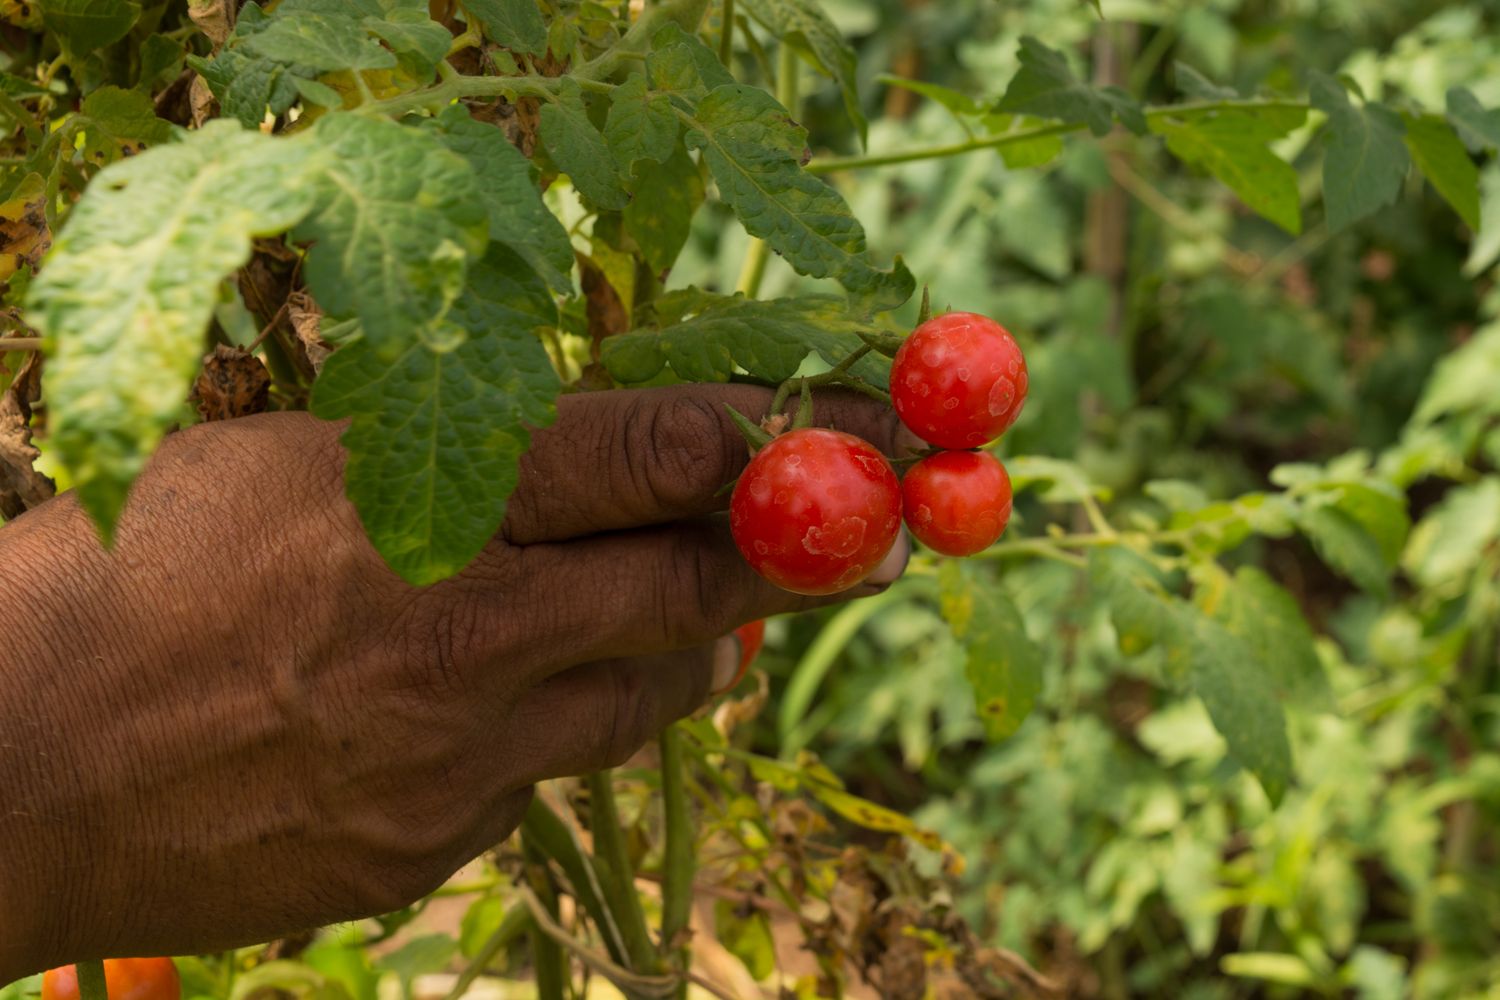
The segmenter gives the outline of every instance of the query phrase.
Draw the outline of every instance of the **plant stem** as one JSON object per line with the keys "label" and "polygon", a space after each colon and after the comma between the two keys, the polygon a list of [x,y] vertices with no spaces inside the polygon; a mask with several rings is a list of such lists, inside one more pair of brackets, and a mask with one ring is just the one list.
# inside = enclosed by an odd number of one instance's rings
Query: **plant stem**
{"label": "plant stem", "polygon": [[81,1000],[108,1000],[108,993],[104,965],[100,960],[76,963],[76,975]]}
{"label": "plant stem", "polygon": [[34,337],[0,338],[0,352],[9,351],[24,351],[41,350],[43,343],[42,339]]}
{"label": "plant stem", "polygon": [[[956,143],[883,154],[831,158],[810,163],[805,168],[809,173],[822,174],[845,170],[861,169],[950,157],[986,149],[995,149],[1036,139],[1082,131],[1085,127],[1084,123],[1058,122],[1028,129]],[[1144,113],[1148,119],[1240,109],[1254,110],[1273,109],[1307,109],[1307,102],[1286,100],[1227,100],[1212,102],[1194,102],[1149,109]]]}
{"label": "plant stem", "polygon": [[546,857],[522,834],[522,849],[526,859],[526,881],[531,884],[520,889],[529,899],[537,902],[530,908],[527,931],[533,960],[536,990],[539,1000],[564,1000],[570,978],[566,955],[553,939],[544,930],[538,911],[544,909],[554,920],[558,913],[557,900],[551,886]]}
{"label": "plant stem", "polygon": [[525,931],[530,920],[530,913],[525,906],[515,906],[506,912],[499,927],[484,943],[475,957],[458,976],[443,1000],[457,1000],[465,994],[473,983],[495,960],[521,932]]}
{"label": "plant stem", "polygon": [[732,45],[735,8],[735,0],[722,0],[721,29],[718,52],[720,61],[726,68],[730,68],[732,56]]}
{"label": "plant stem", "polygon": [[612,958],[619,963],[627,961],[623,935],[611,911],[603,902],[604,889],[598,872],[588,855],[584,852],[573,831],[539,795],[533,799],[522,822],[521,831],[531,847],[558,864],[569,881],[574,897],[592,919]]}
{"label": "plant stem", "polygon": [[587,80],[594,81],[606,79],[616,71],[622,61],[646,53],[657,30],[668,22],[677,23],[686,33],[695,33],[709,5],[709,0],[668,0],[656,6],[648,6],[638,19],[614,46],[594,59],[575,68],[570,75],[581,82]]}
{"label": "plant stem", "polygon": [[[686,972],[691,966],[690,954],[678,939],[685,939],[693,900],[693,884],[696,867],[696,837],[688,807],[686,788],[686,772],[680,728],[674,723],[662,732],[659,741],[665,838],[663,859],[661,945],[664,955],[678,951],[681,968]],[[680,995],[685,997],[686,983],[680,987]]]}
{"label": "plant stem", "polygon": [[590,797],[591,821],[589,825],[593,835],[595,854],[607,906],[621,930],[632,970],[639,972],[655,972],[657,963],[640,900],[634,888],[634,873],[619,818],[610,771],[592,773],[587,780]]}

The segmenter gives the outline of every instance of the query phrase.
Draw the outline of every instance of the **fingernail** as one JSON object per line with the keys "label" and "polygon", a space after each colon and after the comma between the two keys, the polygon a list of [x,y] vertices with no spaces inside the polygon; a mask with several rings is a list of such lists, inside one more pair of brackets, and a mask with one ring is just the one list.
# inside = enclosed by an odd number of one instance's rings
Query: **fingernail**
{"label": "fingernail", "polygon": [[742,649],[740,641],[735,635],[728,635],[717,640],[714,648],[713,659],[712,694],[719,695],[731,688],[738,679]]}
{"label": "fingernail", "polygon": [[891,549],[883,561],[864,581],[869,584],[882,585],[891,584],[902,576],[910,559],[911,547],[907,530],[903,527]]}
{"label": "fingernail", "polygon": [[894,436],[893,442],[895,449],[895,457],[902,458],[920,453],[929,447],[928,443],[919,437],[904,424],[900,424]]}

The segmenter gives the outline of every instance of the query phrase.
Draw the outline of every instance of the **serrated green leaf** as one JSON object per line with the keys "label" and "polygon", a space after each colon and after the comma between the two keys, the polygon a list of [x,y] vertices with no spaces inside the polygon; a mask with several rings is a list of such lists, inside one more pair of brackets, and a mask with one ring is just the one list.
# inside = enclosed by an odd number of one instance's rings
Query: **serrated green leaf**
{"label": "serrated green leaf", "polygon": [[395,68],[397,61],[395,55],[367,35],[361,22],[355,17],[298,12],[274,17],[268,27],[244,40],[242,47],[252,55],[288,64],[296,64],[320,72]]}
{"label": "serrated green leaf", "polygon": [[966,650],[966,675],[975,693],[977,707],[989,740],[1001,740],[1013,735],[1032,710],[1041,689],[1042,654],[1026,632],[1021,616],[1009,598],[992,585],[980,585],[957,560],[945,560],[939,572],[942,615]]}
{"label": "serrated green leaf", "polygon": [[1051,119],[1085,124],[1095,136],[1101,136],[1109,132],[1116,112],[1123,112],[1122,119],[1135,131],[1144,131],[1138,105],[1122,92],[1106,93],[1076,79],[1061,53],[1048,47],[1031,35],[1021,38],[1019,53],[1020,68],[1010,82],[996,110],[1008,112],[1021,112]]}
{"label": "serrated green leaf", "polygon": [[[832,365],[863,345],[858,332],[874,330],[867,322],[850,315],[843,300],[829,295],[765,300],[721,296],[692,289],[667,293],[653,304],[663,326],[658,330],[639,330],[606,339],[600,360],[617,380],[628,383],[648,381],[669,365],[680,378],[690,381],[727,381],[739,368],[767,382],[780,382],[792,376],[810,352],[816,352]],[[868,356],[853,371],[882,387],[888,380],[888,363]]]}
{"label": "serrated green leaf", "polygon": [[162,145],[102,170],[70,215],[30,292],[28,318],[56,343],[46,376],[48,400],[54,405],[49,442],[73,474],[80,500],[109,538],[131,484],[167,427],[180,418],[181,403],[198,368],[204,334],[222,278],[249,258],[252,237],[285,231],[311,208],[324,152],[308,138],[274,139],[227,122],[211,122],[179,143]]}
{"label": "serrated green leaf", "polygon": [[314,79],[292,76],[291,80],[299,96],[305,101],[329,109],[338,109],[343,107],[344,97],[339,91]]}
{"label": "serrated green leaf", "polygon": [[1259,671],[1271,680],[1275,694],[1282,700],[1311,710],[1324,711],[1333,708],[1332,693],[1314,645],[1314,634],[1293,597],[1257,567],[1242,566],[1218,593],[1212,617],[1243,641],[1255,660]]}
{"label": "serrated green leaf", "polygon": [[1399,115],[1375,101],[1356,109],[1339,81],[1322,73],[1311,74],[1310,95],[1313,105],[1328,115],[1328,138],[1323,169],[1323,185],[1328,227],[1335,232],[1395,201],[1410,163],[1403,137],[1404,128]]}
{"label": "serrated green leaf", "polygon": [[631,184],[634,196],[622,213],[625,226],[635,240],[646,260],[658,275],[664,275],[674,264],[689,236],[692,218],[704,199],[704,183],[698,167],[679,144],[666,161],[659,164],[637,162]]}
{"label": "serrated green leaf", "polygon": [[1447,116],[1466,144],[1477,150],[1487,147],[1494,150],[1500,150],[1500,108],[1485,110],[1470,90],[1463,87],[1453,87],[1446,93],[1446,106]]}
{"label": "serrated green leaf", "polygon": [[754,19],[764,26],[775,36],[805,55],[838,85],[847,114],[859,133],[861,144],[867,142],[868,124],[860,105],[856,82],[858,66],[855,52],[816,0],[744,0],[746,8]]}
{"label": "serrated green leaf", "polygon": [[805,131],[790,118],[786,110],[763,90],[739,85],[718,86],[701,101],[694,112],[688,139],[690,147],[700,149],[718,185],[721,198],[732,208],[748,232],[763,239],[797,271],[814,277],[833,277],[852,292],[877,299],[876,308],[892,308],[908,299],[916,284],[900,262],[890,271],[877,268],[868,255],[864,230],[836,190],[804,171],[790,150],[805,147]]}
{"label": "serrated green leaf", "polygon": [[40,5],[43,23],[47,30],[57,36],[66,49],[74,56],[82,56],[115,42],[124,37],[139,18],[142,7],[134,0],[47,0]]}
{"label": "serrated green leaf", "polygon": [[[1046,135],[1007,143],[996,148],[1007,168],[1017,170],[1044,165],[1058,156],[1063,148],[1063,137],[1059,135]],[[1037,126],[1041,120],[1030,116],[993,113],[987,113],[981,119],[992,136],[1029,130]]]}
{"label": "serrated green leaf", "polygon": [[694,103],[715,88],[736,82],[714,53],[695,36],[689,34],[674,23],[667,23],[652,38],[653,50],[646,59],[647,73],[652,89],[668,93]]}
{"label": "serrated green leaf", "polygon": [[[235,48],[226,48],[209,61],[193,55],[187,58],[188,65],[201,75],[220,104],[222,113],[250,128],[258,127],[268,112],[280,116],[298,100],[297,72],[282,63]],[[310,73],[301,75],[310,78]]]}
{"label": "serrated green leaf", "polygon": [[151,35],[142,43],[140,51],[140,64],[136,87],[148,93],[153,92],[157,84],[165,83],[178,74],[182,67],[185,50],[181,42],[163,35]]}
{"label": "serrated green leaf", "polygon": [[440,352],[414,340],[389,360],[378,355],[366,340],[347,345],[330,356],[314,389],[313,412],[326,419],[353,418],[342,440],[349,453],[345,476],[348,492],[374,545],[394,571],[414,585],[425,585],[458,573],[493,538],[503,520],[507,501],[518,480],[518,460],[529,445],[531,429],[551,423],[560,383],[534,330],[556,322],[556,307],[544,283],[509,250],[495,244],[471,270],[471,283],[452,310],[452,317],[469,335],[452,350]]}
{"label": "serrated green leaf", "polygon": [[1088,571],[1091,585],[1109,609],[1121,652],[1132,657],[1154,647],[1161,648],[1167,680],[1182,683],[1187,678],[1189,650],[1185,625],[1180,609],[1181,602],[1164,589],[1155,570],[1139,556],[1121,549],[1097,549],[1088,558]]}
{"label": "serrated green leaf", "polygon": [[1451,490],[1439,505],[1427,513],[1412,533],[1402,559],[1402,565],[1407,574],[1423,586],[1430,588],[1462,581],[1479,561],[1486,549],[1500,537],[1500,478],[1491,476]]}
{"label": "serrated green leaf", "polygon": [[152,100],[142,92],[106,85],[93,91],[82,102],[81,115],[72,120],[76,135],[82,133],[84,155],[97,161],[114,160],[122,144],[132,140],[154,145],[170,140],[178,129],[156,116]]}
{"label": "serrated green leaf", "polygon": [[313,241],[303,272],[320,305],[332,316],[357,316],[375,353],[391,357],[417,338],[439,347],[462,335],[444,317],[462,288],[467,260],[483,252],[488,228],[486,201],[467,162],[428,132],[346,112],[334,112],[321,118],[310,133],[332,154],[334,164],[321,179],[318,208],[294,231],[295,239]]}
{"label": "serrated green leaf", "polygon": [[438,116],[422,122],[442,144],[465,159],[475,175],[482,200],[489,216],[489,238],[506,244],[542,275],[553,291],[564,292],[572,289],[573,250],[567,231],[545,205],[538,186],[536,168],[510,142],[498,127],[474,120],[460,103],[447,106]]}
{"label": "serrated green leaf", "polygon": [[926,81],[910,79],[892,74],[881,74],[877,79],[878,83],[896,87],[916,93],[936,102],[957,116],[976,116],[983,113],[983,107],[971,96],[941,85]]}
{"label": "serrated green leaf", "polygon": [[1480,222],[1479,176],[1477,168],[1454,130],[1443,117],[1434,115],[1404,115],[1406,130],[1404,138],[1413,160],[1432,186],[1454,209],[1471,230],[1478,230]]}
{"label": "serrated green leaf", "polygon": [[1276,123],[1255,116],[1226,112],[1221,114],[1183,118],[1155,115],[1150,122],[1150,130],[1164,137],[1168,150],[1183,161],[1203,167],[1233,191],[1251,208],[1292,234],[1301,232],[1300,197],[1296,169],[1271,152],[1268,143],[1286,133]]}
{"label": "serrated green leaf", "polygon": [[594,205],[603,209],[621,209],[628,203],[629,197],[623,186],[613,158],[603,136],[590,120],[579,84],[572,77],[564,77],[560,85],[557,100],[544,105],[541,111],[541,137],[557,166],[568,175],[579,192]]}
{"label": "serrated green leaf", "polygon": [[464,0],[464,9],[478,20],[486,36],[501,45],[519,52],[541,56],[547,49],[547,29],[536,0]]}
{"label": "serrated green leaf", "polygon": [[1320,558],[1332,568],[1343,574],[1363,589],[1380,594],[1388,589],[1389,569],[1382,556],[1379,543],[1353,517],[1333,505],[1306,507],[1297,517],[1298,528],[1308,537]]}
{"label": "serrated green leaf", "polygon": [[445,58],[453,40],[447,29],[429,18],[427,2],[423,1],[409,6],[396,7],[378,16],[366,16],[363,21],[364,27],[387,44],[396,55],[402,68],[418,83],[425,84],[432,80],[438,64]]}
{"label": "serrated green leaf", "polygon": [[636,161],[663,162],[677,149],[679,124],[669,99],[665,95],[648,93],[645,75],[636,74],[614,89],[603,135],[616,162],[627,175]]}
{"label": "serrated green leaf", "polygon": [[1280,802],[1291,780],[1292,758],[1284,712],[1273,693],[1273,681],[1246,642],[1218,622],[1191,611],[1188,633],[1191,652],[1190,680],[1195,693],[1202,699],[1217,730],[1223,735],[1233,757],[1259,781],[1274,807]]}

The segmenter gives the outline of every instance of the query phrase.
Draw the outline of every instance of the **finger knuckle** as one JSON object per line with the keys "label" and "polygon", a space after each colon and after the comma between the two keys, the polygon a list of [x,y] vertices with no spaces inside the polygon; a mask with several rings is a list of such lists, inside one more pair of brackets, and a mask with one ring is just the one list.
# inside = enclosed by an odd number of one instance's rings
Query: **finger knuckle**
{"label": "finger knuckle", "polygon": [[690,510],[700,501],[703,485],[727,479],[734,441],[724,434],[724,425],[713,403],[702,396],[675,392],[670,395],[643,397],[635,403],[626,423],[622,448],[633,492],[643,503],[673,511]]}
{"label": "finger knuckle", "polygon": [[601,748],[603,767],[610,768],[621,766],[650,738],[654,715],[652,690],[643,671],[625,668],[610,670],[611,683],[607,687],[605,737]]}

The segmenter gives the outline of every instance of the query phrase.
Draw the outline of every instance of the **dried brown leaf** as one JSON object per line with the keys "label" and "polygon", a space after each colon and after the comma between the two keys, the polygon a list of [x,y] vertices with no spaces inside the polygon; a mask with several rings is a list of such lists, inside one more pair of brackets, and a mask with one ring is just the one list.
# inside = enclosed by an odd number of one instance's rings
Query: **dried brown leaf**
{"label": "dried brown leaf", "polygon": [[39,261],[51,246],[51,234],[45,214],[46,195],[39,192],[33,199],[19,198],[0,206],[0,282],[8,281],[12,275],[23,268],[35,271]]}
{"label": "dried brown leaf", "polygon": [[41,452],[31,443],[32,435],[30,424],[33,403],[40,399],[42,360],[40,353],[32,353],[16,373],[9,386],[0,396],[0,513],[8,520],[54,496],[56,492],[55,483],[33,467]]}
{"label": "dried brown leaf", "polygon": [[268,404],[270,375],[259,358],[242,349],[221,344],[216,346],[213,354],[205,357],[202,370],[195,383],[191,399],[196,402],[199,415],[206,421],[225,420],[264,412]]}
{"label": "dried brown leaf", "polygon": [[211,41],[215,50],[221,47],[227,39],[234,26],[235,5],[232,0],[189,0],[188,11],[191,18],[197,26]]}
{"label": "dried brown leaf", "polygon": [[288,297],[288,314],[297,339],[305,353],[309,364],[315,374],[320,374],[324,363],[334,349],[323,340],[320,335],[322,311],[309,293],[298,291]]}

